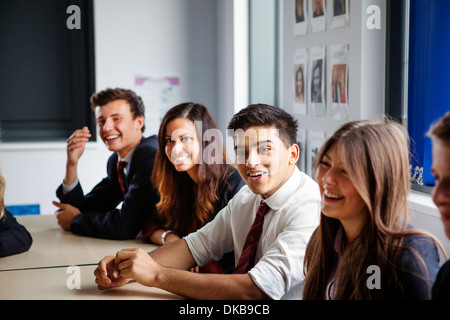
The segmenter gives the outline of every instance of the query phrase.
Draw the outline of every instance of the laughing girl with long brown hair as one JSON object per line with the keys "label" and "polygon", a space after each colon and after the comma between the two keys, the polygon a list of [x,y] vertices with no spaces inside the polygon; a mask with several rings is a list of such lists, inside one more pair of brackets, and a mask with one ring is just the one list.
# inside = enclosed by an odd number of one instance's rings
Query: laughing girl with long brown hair
{"label": "laughing girl with long brown hair", "polygon": [[319,152],[316,164],[316,180],[320,188],[322,199],[322,210],[320,226],[315,230],[306,249],[304,264],[306,275],[303,299],[429,299],[432,285],[439,267],[439,257],[435,239],[431,236],[413,229],[408,222],[408,212],[407,197],[410,187],[408,136],[404,129],[396,122],[388,121],[356,121],[345,124],[329,138]]}

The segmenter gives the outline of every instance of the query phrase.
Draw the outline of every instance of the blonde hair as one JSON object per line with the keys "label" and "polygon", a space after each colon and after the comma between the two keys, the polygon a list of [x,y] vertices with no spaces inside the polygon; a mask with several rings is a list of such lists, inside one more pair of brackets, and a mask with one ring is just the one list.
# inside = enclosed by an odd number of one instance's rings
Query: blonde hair
{"label": "blonde hair", "polygon": [[[422,258],[412,249],[404,245],[405,236],[411,234],[430,235],[417,231],[408,229],[408,216],[407,197],[410,187],[409,158],[409,140],[406,130],[396,122],[387,119],[383,121],[353,121],[342,126],[325,143],[317,156],[316,169],[321,162],[323,157],[332,146],[336,146],[340,151],[342,163],[355,187],[365,203],[369,214],[369,219],[356,239],[348,244],[340,258],[334,250],[334,240],[341,225],[339,220],[327,217],[322,214],[320,224],[313,234],[306,250],[304,265],[306,275],[304,293],[304,299],[325,299],[325,291],[333,271],[334,266],[338,265],[335,278],[337,285],[336,299],[382,299],[391,290],[403,293],[403,288],[398,276],[399,267],[398,262],[402,250],[409,250],[417,256],[426,274],[426,268]],[[382,290],[369,290],[366,285],[366,268],[371,265],[378,265],[383,272],[387,282],[382,284]]]}

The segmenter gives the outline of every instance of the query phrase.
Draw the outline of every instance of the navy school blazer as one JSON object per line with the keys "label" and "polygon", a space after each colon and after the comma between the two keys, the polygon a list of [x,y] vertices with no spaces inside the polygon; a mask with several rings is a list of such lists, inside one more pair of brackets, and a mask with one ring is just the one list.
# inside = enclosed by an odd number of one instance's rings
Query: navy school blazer
{"label": "navy school blazer", "polygon": [[[124,182],[125,188],[125,196],[122,194],[118,180],[117,167],[118,155],[114,152],[107,161],[107,176],[85,196],[80,183],[67,194],[63,195],[62,184],[58,187],[56,193],[61,202],[70,204],[78,208],[82,212],[72,220],[70,227],[73,233],[92,237],[123,240],[128,239],[133,239],[145,225],[157,217],[155,205],[159,200],[157,191],[151,182],[151,175],[158,146],[157,138],[155,134],[147,138],[143,138],[136,148],[129,164],[129,169]],[[121,209],[117,208],[118,204],[123,201]]]}
{"label": "navy school blazer", "polygon": [[5,209],[4,216],[0,220],[0,257],[8,256],[24,252],[30,248],[32,244],[32,238],[30,234],[25,227],[18,223],[14,217],[9,211]]}
{"label": "navy school blazer", "polygon": [[448,260],[440,269],[436,278],[436,280],[433,286],[432,295],[433,300],[450,300],[450,260]]}

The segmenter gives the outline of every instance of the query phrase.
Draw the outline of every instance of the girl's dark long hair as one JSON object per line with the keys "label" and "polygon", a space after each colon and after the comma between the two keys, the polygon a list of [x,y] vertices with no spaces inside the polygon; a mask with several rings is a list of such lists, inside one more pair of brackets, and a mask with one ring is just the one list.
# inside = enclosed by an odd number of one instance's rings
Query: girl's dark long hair
{"label": "girl's dark long hair", "polygon": [[[219,199],[218,194],[219,189],[225,182],[226,169],[225,158],[225,151],[223,147],[223,141],[216,136],[214,140],[203,139],[207,130],[212,129],[218,130],[217,124],[205,106],[201,104],[189,102],[175,106],[167,112],[161,123],[158,135],[158,141],[159,145],[152,174],[152,182],[159,192],[160,200],[156,206],[160,216],[165,223],[165,227],[173,229],[180,235],[185,235],[194,220],[198,227],[210,221],[211,215],[215,213],[215,205]],[[222,154],[215,155],[215,161],[206,161],[202,159],[198,165],[198,173],[199,183],[196,187],[195,184],[186,172],[178,172],[165,154],[166,138],[166,129],[168,122],[178,118],[184,118],[201,125],[201,129],[196,126],[197,138],[200,144],[200,153],[203,159],[203,151],[208,147],[215,150],[221,150]],[[194,195],[194,188],[197,188],[197,196]],[[218,144],[212,148],[213,143]]]}

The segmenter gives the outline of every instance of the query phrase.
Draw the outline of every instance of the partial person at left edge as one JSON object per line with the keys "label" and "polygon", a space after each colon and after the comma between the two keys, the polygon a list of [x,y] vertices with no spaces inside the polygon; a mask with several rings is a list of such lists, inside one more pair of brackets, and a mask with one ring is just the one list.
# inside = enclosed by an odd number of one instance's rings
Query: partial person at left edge
{"label": "partial person at left edge", "polygon": [[[142,228],[156,217],[155,205],[158,201],[158,195],[150,180],[158,143],[155,135],[144,139],[143,134],[145,127],[145,108],[141,98],[130,90],[118,88],[108,89],[92,94],[90,101],[95,114],[99,135],[109,150],[114,152],[107,161],[107,177],[97,184],[88,194],[84,195],[77,173],[78,162],[84,152],[85,146],[91,135],[87,127],[75,131],[67,141],[67,154],[66,173],[63,183],[58,187],[56,194],[61,203],[53,202],[59,209],[56,213],[58,223],[64,230],[81,235],[110,239],[134,239]],[[121,208],[116,208],[123,201]]]}
{"label": "partial person at left edge", "polygon": [[5,180],[0,173],[0,257],[8,256],[25,252],[31,247],[32,243],[32,238],[30,234],[25,227],[18,223],[12,214],[5,208],[4,201],[5,184]]}

